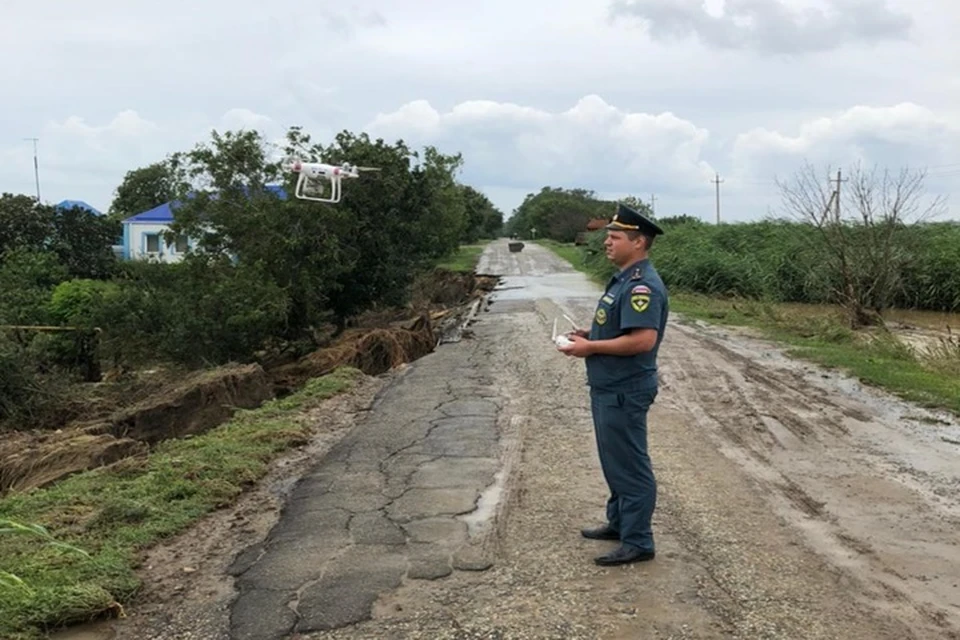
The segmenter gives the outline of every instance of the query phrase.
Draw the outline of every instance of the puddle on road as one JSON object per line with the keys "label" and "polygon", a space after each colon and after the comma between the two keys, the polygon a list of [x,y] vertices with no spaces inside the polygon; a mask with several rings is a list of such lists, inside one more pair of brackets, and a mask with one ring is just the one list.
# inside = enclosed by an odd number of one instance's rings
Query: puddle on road
{"label": "puddle on road", "polygon": [[587,298],[596,299],[601,292],[598,287],[581,274],[576,272],[558,273],[539,276],[504,276],[499,286],[491,293],[490,298],[495,301],[500,300],[529,300],[545,298],[556,300],[571,298]]}
{"label": "puddle on road", "polygon": [[116,633],[109,622],[104,622],[100,623],[95,623],[73,627],[50,635],[50,640],[112,640],[116,637]]}
{"label": "puddle on road", "polygon": [[572,298],[597,298],[600,292],[598,286],[588,279],[586,275],[576,270],[549,250],[534,244],[527,245],[523,253],[511,254],[507,252],[507,242],[492,243],[484,252],[477,267],[478,272],[495,273],[501,277],[499,285],[489,296],[491,300],[532,300],[546,298],[557,300]]}
{"label": "puddle on road", "polygon": [[497,507],[502,499],[507,474],[502,467],[494,476],[494,482],[485,489],[481,494],[474,511],[459,517],[468,526],[468,535],[472,538],[483,532],[492,522],[496,514]]}

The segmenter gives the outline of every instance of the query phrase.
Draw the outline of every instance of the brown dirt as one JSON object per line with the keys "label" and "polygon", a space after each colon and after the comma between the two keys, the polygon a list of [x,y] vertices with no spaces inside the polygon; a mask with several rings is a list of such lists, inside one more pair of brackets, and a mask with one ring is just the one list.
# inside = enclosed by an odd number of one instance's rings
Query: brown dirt
{"label": "brown dirt", "polygon": [[0,492],[44,486],[77,472],[115,462],[129,456],[146,454],[150,444],[164,440],[203,432],[227,420],[237,408],[253,408],[274,396],[263,369],[257,365],[223,367],[213,370],[194,373],[179,383],[162,389],[144,401],[118,411],[104,419],[51,432],[14,433],[0,441]]}
{"label": "brown dirt", "polygon": [[429,353],[435,348],[437,340],[429,314],[424,313],[408,326],[366,329],[348,329],[332,346],[318,350],[291,364],[278,367],[271,372],[272,382],[277,389],[291,390],[300,386],[308,379],[328,374],[338,367],[346,365],[354,367],[369,375],[379,375],[403,363],[415,360]]}

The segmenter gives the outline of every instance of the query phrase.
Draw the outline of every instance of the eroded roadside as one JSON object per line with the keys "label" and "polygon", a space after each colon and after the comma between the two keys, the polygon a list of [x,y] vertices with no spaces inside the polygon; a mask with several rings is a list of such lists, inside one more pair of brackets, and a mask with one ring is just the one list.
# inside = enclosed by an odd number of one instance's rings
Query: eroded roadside
{"label": "eroded roadside", "polygon": [[[478,452],[445,450],[449,464],[497,455],[500,474],[481,471],[487,491],[453,468],[434,475],[431,482],[468,484],[483,517],[458,504],[444,515],[461,524],[434,531],[431,544],[479,552],[459,567],[454,559],[418,565],[398,548],[417,542],[406,527],[418,514],[392,512],[390,520],[405,533],[354,566],[340,566],[369,598],[369,615],[356,616],[338,629],[303,630],[302,638],[958,638],[960,588],[956,491],[960,455],[931,430],[955,429],[956,425],[930,423],[935,417],[810,366],[791,362],[765,343],[734,332],[674,321],[662,350],[663,388],[651,415],[651,449],[661,491],[655,523],[659,557],[652,563],[613,569],[599,569],[590,560],[610,545],[580,539],[579,526],[599,521],[605,496],[594,447],[582,363],[555,352],[548,341],[551,322],[561,311],[584,322],[590,317],[598,290],[547,251],[530,244],[519,254],[509,254],[503,241],[490,246],[479,269],[507,275],[462,342],[448,345],[410,367],[426,372],[409,392],[426,413],[440,408],[435,398],[465,389],[497,405],[495,417],[475,407],[465,413],[493,419],[476,421]],[[238,553],[265,539],[276,521],[280,498],[279,486],[307,472],[350,436],[368,435],[342,451],[366,451],[355,462],[378,462],[365,479],[390,478],[382,463],[403,454],[434,456],[396,443],[422,448],[436,420],[415,421],[383,411],[392,405],[372,400],[383,380],[369,379],[358,395],[337,399],[317,421],[339,420],[301,465],[278,470],[235,517],[222,513],[221,527],[204,525],[152,557],[166,568],[152,605],[140,607],[107,638],[229,638],[234,585],[227,572]],[[367,511],[379,512],[416,485],[414,469],[396,475],[404,486],[370,488],[359,475],[338,496],[381,495]],[[322,619],[336,609],[319,601],[298,611]],[[442,512],[448,493],[415,503],[417,508]],[[372,590],[363,575],[401,575]],[[288,614],[287,601],[258,609],[265,616]],[[453,446],[459,441],[453,432],[436,446]],[[487,438],[492,423],[498,439]]]}

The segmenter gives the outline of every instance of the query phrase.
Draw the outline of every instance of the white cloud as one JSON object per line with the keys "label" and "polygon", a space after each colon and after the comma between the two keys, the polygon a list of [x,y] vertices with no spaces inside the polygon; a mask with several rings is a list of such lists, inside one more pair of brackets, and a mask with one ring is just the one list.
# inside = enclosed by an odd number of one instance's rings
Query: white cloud
{"label": "white cloud", "polygon": [[[950,165],[957,162],[956,149],[960,147],[960,123],[927,107],[908,102],[882,107],[861,105],[807,119],[792,126],[754,127],[716,143],[707,128],[669,112],[649,113],[625,110],[595,95],[587,95],[566,109],[552,111],[521,104],[483,100],[461,102],[442,112],[425,100],[412,101],[374,117],[363,130],[391,141],[401,139],[416,148],[430,144],[447,153],[462,152],[465,160],[463,180],[484,190],[508,215],[528,194],[546,186],[591,189],[603,197],[656,195],[660,215],[681,212],[713,219],[714,172],[722,174],[724,220],[756,219],[778,204],[774,179],[788,177],[807,160],[819,166],[846,166],[858,160],[896,168]],[[46,199],[81,198],[105,210],[125,172],[208,140],[210,130],[256,129],[269,140],[279,140],[287,125],[252,109],[233,107],[205,125],[181,128],[171,123],[157,123],[128,110],[96,123],[75,115],[49,123],[40,134],[41,182]],[[17,182],[21,192],[32,193],[32,146],[26,141],[1,151],[0,180]],[[958,172],[940,168],[932,172],[929,184],[939,193],[947,193],[960,182]],[[317,141],[326,141],[323,134],[307,129]]]}
{"label": "white cloud", "polygon": [[701,0],[614,0],[609,8],[613,20],[632,17],[641,19],[651,37],[659,40],[680,39],[693,35],[707,46],[722,49],[750,49],[770,53],[797,53],[835,50],[852,44],[903,40],[909,37],[914,22],[909,14],[891,8],[886,0],[826,0],[825,7],[806,2],[779,0],[726,0],[706,7]]}
{"label": "white cloud", "polygon": [[[64,199],[82,199],[104,211],[108,209],[115,189],[128,171],[163,159],[172,152],[189,150],[199,143],[209,141],[211,129],[226,130],[253,129],[275,139],[283,130],[269,117],[244,108],[233,108],[204,126],[181,126],[149,120],[132,110],[123,110],[102,123],[92,122],[81,116],[75,115],[48,122],[39,133],[39,168],[42,198],[54,202]],[[10,190],[9,184],[19,185],[13,191],[34,194],[33,151],[32,142],[0,147],[0,184],[3,190]]]}
{"label": "white cloud", "polygon": [[700,157],[709,136],[707,131],[670,113],[651,114],[621,110],[595,95],[587,95],[565,111],[552,112],[528,106],[490,101],[462,102],[443,114],[423,100],[409,103],[390,113],[378,115],[367,127],[373,135],[406,140],[418,146],[432,144],[450,152],[462,152],[465,159],[465,175],[469,181],[505,188],[538,188],[545,185],[586,188],[601,192],[647,193],[652,190],[663,191],[682,190],[693,181],[701,181],[713,172],[711,166]]}
{"label": "white cloud", "polygon": [[275,135],[279,132],[279,125],[270,117],[245,108],[233,108],[226,112],[219,120],[217,129],[222,132],[228,130],[249,130],[256,131],[267,137]]}
{"label": "white cloud", "polygon": [[804,123],[794,135],[759,127],[737,136],[732,155],[734,164],[740,173],[768,176],[776,169],[789,170],[804,160],[822,164],[846,164],[858,161],[877,162],[895,166],[936,166],[947,164],[956,157],[956,150],[960,145],[960,122],[952,121],[916,104],[903,103],[887,107],[856,106],[834,116],[826,116]]}
{"label": "white cloud", "polygon": [[136,111],[126,110],[119,113],[109,122],[104,125],[90,125],[81,116],[71,116],[60,122],[55,121],[48,124],[44,133],[54,137],[74,137],[96,145],[102,144],[106,140],[132,139],[155,133],[158,128],[156,124],[141,117]]}
{"label": "white cloud", "polygon": [[[292,125],[301,125],[318,142],[329,142],[338,131],[374,129],[383,135],[465,154],[464,180],[484,189],[507,212],[545,184],[592,188],[604,196],[656,194],[658,213],[680,212],[714,218],[713,171],[722,174],[724,219],[749,219],[763,215],[776,194],[771,192],[772,176],[789,172],[805,159],[837,163],[863,156],[889,164],[960,164],[955,122],[949,119],[960,99],[955,51],[960,5],[954,0],[654,0],[633,4],[634,14],[610,21],[608,0],[487,0],[481,3],[368,0],[304,3],[291,0],[210,0],[189,6],[185,0],[156,3],[92,0],[83,3],[7,3],[0,25],[0,58],[16,62],[0,66],[0,86],[7,88],[0,120],[0,191],[33,193],[32,144],[22,138],[39,136],[41,182],[45,199],[79,198],[105,210],[124,172],[209,140],[210,129],[255,128],[272,140]],[[956,172],[937,176],[944,189],[958,187]]]}

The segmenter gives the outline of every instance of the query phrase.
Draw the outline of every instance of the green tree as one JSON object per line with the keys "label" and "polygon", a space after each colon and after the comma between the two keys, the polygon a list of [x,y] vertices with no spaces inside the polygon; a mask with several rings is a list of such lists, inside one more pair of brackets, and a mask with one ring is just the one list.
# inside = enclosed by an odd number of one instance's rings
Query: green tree
{"label": "green tree", "polygon": [[461,185],[461,190],[464,201],[466,222],[461,241],[465,243],[475,243],[481,238],[493,238],[498,236],[503,226],[503,215],[483,193],[468,185]]}
{"label": "green tree", "polygon": [[460,154],[450,156],[442,154],[435,147],[426,147],[422,164],[414,169],[411,176],[417,199],[421,204],[415,217],[417,242],[420,255],[431,259],[447,256],[457,249],[468,228],[466,203],[462,189],[456,182],[456,174],[464,163]]}
{"label": "green tree", "polygon": [[592,191],[581,189],[568,189],[544,187],[538,194],[529,194],[515,212],[508,225],[510,232],[524,238],[532,237],[531,229],[536,229],[537,237],[545,237],[561,242],[573,242],[578,232],[585,230],[587,222],[592,218],[613,216],[614,203],[598,199]]}
{"label": "green tree", "polygon": [[[280,164],[268,162],[265,143],[258,133],[248,131],[219,133],[214,131],[210,142],[173,157],[177,194],[172,234],[182,233],[198,239],[197,260],[212,259],[222,255],[234,256],[240,263],[257,266],[269,281],[289,293],[289,306],[283,336],[293,339],[314,324],[328,319],[330,298],[339,286],[337,279],[352,263],[352,253],[343,240],[356,232],[349,213],[340,208],[280,197],[267,186],[280,180]],[[309,143],[309,138],[295,129],[288,134],[291,151]],[[292,179],[286,183],[287,192],[292,194]]]}
{"label": "green tree", "polygon": [[426,149],[423,160],[402,141],[390,145],[381,139],[373,140],[365,133],[357,135],[344,131],[337,135],[332,145],[320,150],[320,157],[331,163],[349,162],[359,166],[379,167],[379,171],[365,176],[346,185],[344,199],[332,209],[347,217],[351,228],[341,236],[342,255],[348,268],[336,278],[337,289],[329,304],[339,322],[367,308],[405,304],[415,275],[437,257],[445,255],[456,247],[463,227],[463,201],[458,196],[454,173],[462,163],[460,156],[447,156],[431,148]]}
{"label": "green tree", "polygon": [[173,157],[178,194],[173,231],[199,238],[199,251],[206,255],[229,254],[241,263],[256,265],[290,296],[285,336],[293,339],[322,321],[333,320],[342,328],[349,317],[370,307],[403,304],[415,275],[425,264],[457,247],[465,225],[465,207],[455,175],[463,160],[428,147],[422,160],[401,141],[393,144],[345,131],[338,134],[329,146],[316,145],[298,126],[288,130],[286,153],[301,159],[379,168],[345,184],[343,200],[333,205],[280,197],[267,186],[282,180],[287,194],[292,194],[297,176],[282,173],[280,162],[269,162],[265,143],[255,131],[213,133],[211,142]]}
{"label": "green tree", "polygon": [[47,245],[57,255],[72,277],[102,279],[114,274],[117,264],[117,260],[111,247],[123,230],[121,224],[104,216],[99,216],[77,207],[67,209],[58,210],[53,217],[52,233]]}
{"label": "green tree", "polygon": [[43,248],[51,233],[54,211],[52,207],[37,203],[34,197],[4,193],[0,197],[0,258],[9,250],[20,248]]}
{"label": "green tree", "polygon": [[616,201],[636,210],[646,217],[653,219],[655,217],[651,206],[635,196],[626,196]]}
{"label": "green tree", "polygon": [[119,221],[138,214],[170,201],[174,195],[175,188],[173,171],[169,161],[161,161],[127,172],[123,180],[116,190],[114,199],[110,207],[108,214],[111,219]]}
{"label": "green tree", "polygon": [[118,224],[78,207],[60,210],[48,205],[37,203],[35,199],[24,195],[3,194],[0,198],[0,261],[7,252],[20,249],[54,254],[57,261],[65,267],[69,275],[77,277],[104,278],[112,273],[116,263],[111,247],[120,229]]}
{"label": "green tree", "polygon": [[67,270],[58,260],[56,254],[27,247],[19,247],[8,251],[0,259],[0,324],[19,325],[45,324],[50,321],[47,306],[53,288],[69,278]]}

